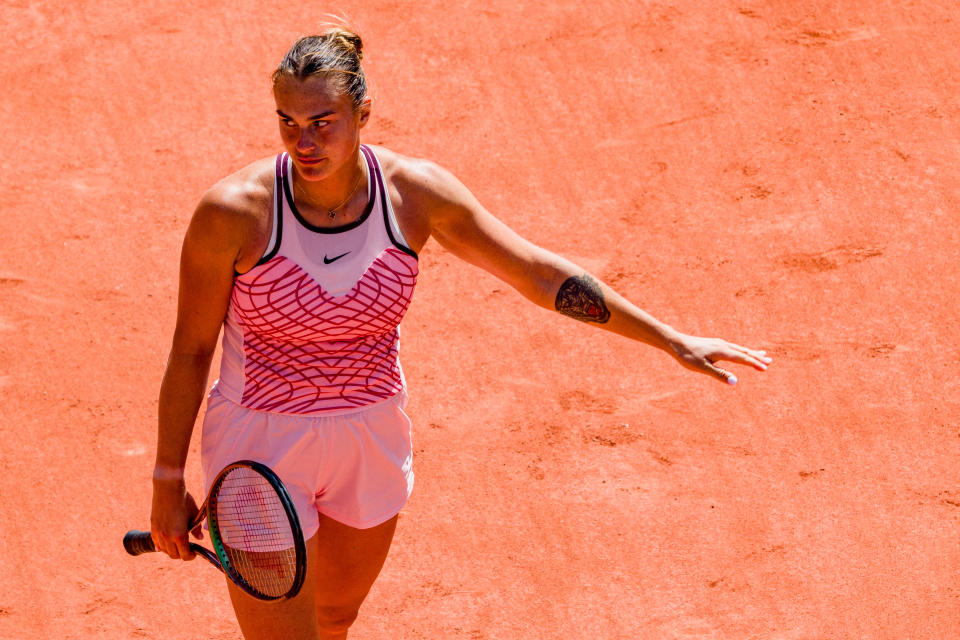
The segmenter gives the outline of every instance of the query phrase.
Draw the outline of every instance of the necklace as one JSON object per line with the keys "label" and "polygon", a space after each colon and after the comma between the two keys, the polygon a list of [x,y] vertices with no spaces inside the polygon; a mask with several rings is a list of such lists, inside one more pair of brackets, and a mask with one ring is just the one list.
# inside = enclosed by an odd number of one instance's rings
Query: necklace
{"label": "necklace", "polygon": [[366,172],[362,167],[361,171],[356,180],[353,187],[347,197],[336,206],[328,209],[328,217],[332,220],[336,218],[337,212],[340,209],[352,199],[356,192]]}

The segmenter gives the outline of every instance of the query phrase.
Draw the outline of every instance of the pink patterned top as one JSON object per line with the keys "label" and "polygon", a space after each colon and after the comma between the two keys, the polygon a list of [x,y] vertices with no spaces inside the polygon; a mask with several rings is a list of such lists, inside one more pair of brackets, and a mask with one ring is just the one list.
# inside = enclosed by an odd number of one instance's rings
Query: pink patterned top
{"label": "pink patterned top", "polygon": [[368,207],[359,219],[342,227],[328,228],[313,226],[301,216],[292,197],[291,160],[285,153],[277,157],[273,234],[265,255],[252,270],[236,276],[224,326],[222,364],[217,388],[227,399],[250,409],[297,415],[344,413],[379,402],[407,390],[398,357],[399,324],[410,303],[418,272],[417,254],[408,248],[397,225],[377,159],[368,147],[360,146],[369,171]]}

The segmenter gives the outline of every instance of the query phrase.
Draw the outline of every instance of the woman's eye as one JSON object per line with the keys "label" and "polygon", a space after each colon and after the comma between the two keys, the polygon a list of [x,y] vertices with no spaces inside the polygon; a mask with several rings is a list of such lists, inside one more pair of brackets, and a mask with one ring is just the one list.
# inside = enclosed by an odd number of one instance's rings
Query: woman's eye
{"label": "woman's eye", "polygon": [[295,123],[291,120],[287,119],[282,119],[282,124],[285,126],[290,127],[294,126]]}

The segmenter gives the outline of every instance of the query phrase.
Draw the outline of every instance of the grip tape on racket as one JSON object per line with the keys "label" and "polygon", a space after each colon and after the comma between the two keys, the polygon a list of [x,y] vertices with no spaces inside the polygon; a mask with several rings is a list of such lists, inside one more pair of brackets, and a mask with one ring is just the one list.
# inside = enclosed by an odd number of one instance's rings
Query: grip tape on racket
{"label": "grip tape on racket", "polygon": [[128,554],[135,556],[156,551],[156,549],[149,531],[130,530],[123,538],[123,545]]}

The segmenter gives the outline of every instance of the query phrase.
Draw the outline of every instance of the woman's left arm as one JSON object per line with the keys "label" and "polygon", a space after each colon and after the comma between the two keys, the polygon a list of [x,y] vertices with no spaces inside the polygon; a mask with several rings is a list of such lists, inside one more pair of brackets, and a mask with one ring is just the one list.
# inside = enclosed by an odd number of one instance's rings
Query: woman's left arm
{"label": "woman's left arm", "polygon": [[733,374],[716,366],[717,361],[726,361],[748,365],[763,372],[771,360],[764,353],[714,338],[703,338],[681,333],[632,304],[598,279],[570,261],[524,239],[487,211],[461,182],[446,170],[427,162],[421,162],[410,175],[417,183],[421,210],[427,216],[431,234],[445,248],[455,255],[491,273],[540,306],[661,349],[689,369],[710,375],[729,384],[737,384]]}

